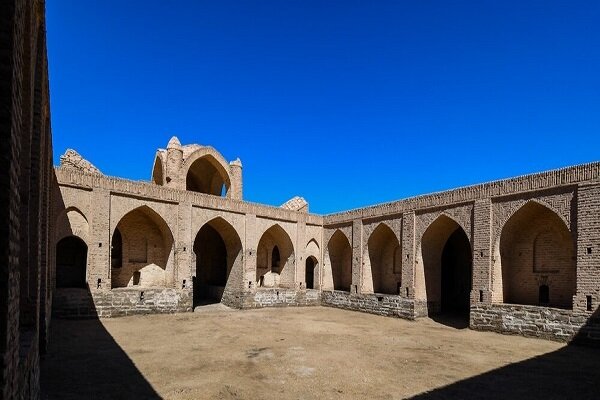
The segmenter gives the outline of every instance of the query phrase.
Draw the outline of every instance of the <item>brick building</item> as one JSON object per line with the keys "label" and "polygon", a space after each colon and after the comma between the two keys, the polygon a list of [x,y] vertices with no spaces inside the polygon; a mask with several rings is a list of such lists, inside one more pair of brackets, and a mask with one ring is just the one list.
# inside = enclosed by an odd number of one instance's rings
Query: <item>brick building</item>
{"label": "brick building", "polygon": [[0,239],[0,351],[2,355],[2,398],[39,398],[39,358],[47,346],[49,317],[110,317],[135,314],[191,311],[196,305],[212,301],[239,308],[324,305],[410,319],[443,315],[463,319],[470,328],[567,341],[575,339],[594,344],[600,337],[597,316],[600,293],[600,163],[593,163],[451,190],[325,216],[310,214],[307,202],[297,196],[278,208],[243,201],[242,166],[240,159],[228,162],[212,146],[183,145],[174,137],[156,154],[147,183],[106,176],[72,149],[62,155],[59,167],[53,168],[43,1],[8,0],[0,3],[0,101],[0,167],[0,211],[2,221]]}

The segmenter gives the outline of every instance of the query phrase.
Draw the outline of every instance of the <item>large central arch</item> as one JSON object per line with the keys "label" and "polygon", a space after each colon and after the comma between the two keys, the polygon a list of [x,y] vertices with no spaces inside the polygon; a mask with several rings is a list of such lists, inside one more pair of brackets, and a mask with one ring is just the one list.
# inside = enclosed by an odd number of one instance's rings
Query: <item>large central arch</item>
{"label": "large central arch", "polygon": [[430,225],[424,233],[421,242],[421,258],[423,266],[424,280],[424,287],[418,287],[420,295],[425,295],[429,315],[450,314],[468,320],[470,304],[470,294],[472,286],[472,255],[471,244],[465,231],[457,222],[445,215],[441,215]]}
{"label": "large central arch", "polygon": [[256,282],[258,287],[284,287],[291,288],[295,286],[294,251],[293,245],[288,235],[280,225],[277,224],[270,227],[262,236],[259,242],[257,249]]}
{"label": "large central arch", "polygon": [[165,221],[153,210],[147,206],[141,206],[127,213],[118,223],[111,238],[111,286],[114,288],[131,286],[150,287],[165,287],[167,283],[166,271],[171,264],[172,271],[173,249],[173,236]]}
{"label": "large central arch", "polygon": [[198,232],[195,239],[193,249],[195,261],[194,298],[194,306],[208,302],[220,302],[227,287],[232,270],[237,274],[242,274],[242,242],[234,227],[221,217],[217,217],[204,225]]}

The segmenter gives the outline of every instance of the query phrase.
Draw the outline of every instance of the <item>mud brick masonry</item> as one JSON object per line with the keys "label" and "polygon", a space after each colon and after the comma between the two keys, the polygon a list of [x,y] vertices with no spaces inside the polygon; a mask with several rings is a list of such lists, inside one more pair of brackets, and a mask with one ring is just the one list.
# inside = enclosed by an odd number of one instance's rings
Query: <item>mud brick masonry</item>
{"label": "mud brick masonry", "polygon": [[408,319],[446,314],[467,319],[470,328],[595,345],[600,344],[600,163],[593,163],[462,188],[329,215],[311,215],[307,201],[297,196],[278,208],[243,201],[242,161],[227,162],[212,146],[182,145],[175,136],[156,153],[149,182],[135,181],[107,176],[73,150],[68,150],[53,168],[45,32],[44,1],[0,1],[0,169],[0,293],[1,397],[6,398],[39,398],[39,358],[46,348],[50,316],[69,318],[113,317],[136,314],[186,312],[210,300],[238,308],[324,305]]}

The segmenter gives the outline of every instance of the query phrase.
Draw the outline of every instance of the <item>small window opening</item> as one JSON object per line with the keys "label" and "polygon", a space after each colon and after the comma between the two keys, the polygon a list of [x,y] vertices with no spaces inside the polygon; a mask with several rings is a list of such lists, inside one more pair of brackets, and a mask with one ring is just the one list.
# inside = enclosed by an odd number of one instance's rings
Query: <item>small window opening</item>
{"label": "small window opening", "polygon": [[483,290],[480,290],[479,293],[479,302],[483,302]]}
{"label": "small window opening", "polygon": [[587,305],[586,307],[587,311],[592,311],[592,296],[588,295],[586,298]]}
{"label": "small window opening", "polygon": [[587,247],[587,254],[592,254],[592,247]]}

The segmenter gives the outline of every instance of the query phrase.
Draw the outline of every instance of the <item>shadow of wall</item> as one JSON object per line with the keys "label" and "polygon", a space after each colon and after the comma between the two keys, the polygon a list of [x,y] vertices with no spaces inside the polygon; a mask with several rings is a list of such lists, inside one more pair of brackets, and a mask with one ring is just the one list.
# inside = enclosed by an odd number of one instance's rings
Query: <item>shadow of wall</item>
{"label": "shadow of wall", "polygon": [[[424,393],[410,398],[415,400],[446,399],[556,399],[600,399],[600,322],[600,307],[593,314],[579,331],[571,343],[559,350],[516,363]],[[596,347],[589,349],[588,344]],[[585,344],[585,347],[577,344]]]}
{"label": "shadow of wall", "polygon": [[[51,340],[48,346],[48,351],[41,364],[41,379],[42,399],[80,399],[84,398],[103,399],[162,399],[150,384],[96,316],[83,320],[63,319],[53,318],[51,328]],[[87,290],[88,302],[93,304],[91,293]]]}

